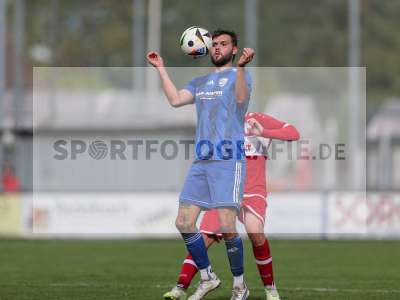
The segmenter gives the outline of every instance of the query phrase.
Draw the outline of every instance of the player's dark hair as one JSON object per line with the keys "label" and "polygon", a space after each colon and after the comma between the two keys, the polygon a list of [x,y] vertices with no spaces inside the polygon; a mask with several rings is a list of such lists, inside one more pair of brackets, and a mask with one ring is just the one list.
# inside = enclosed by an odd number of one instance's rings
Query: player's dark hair
{"label": "player's dark hair", "polygon": [[221,35],[229,35],[231,37],[232,43],[235,46],[237,46],[238,42],[238,38],[236,33],[235,32],[223,29],[216,29],[212,34],[212,39],[213,39]]}

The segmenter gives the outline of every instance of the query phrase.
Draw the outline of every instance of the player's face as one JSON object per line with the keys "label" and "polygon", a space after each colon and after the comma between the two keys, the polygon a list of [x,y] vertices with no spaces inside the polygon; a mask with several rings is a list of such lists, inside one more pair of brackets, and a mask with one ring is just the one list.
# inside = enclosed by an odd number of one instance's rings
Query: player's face
{"label": "player's face", "polygon": [[233,54],[234,56],[237,52],[237,47],[233,45],[231,37],[228,35],[224,34],[214,38],[212,42],[212,46],[210,50],[211,58],[212,62],[216,67],[220,67],[232,62]]}

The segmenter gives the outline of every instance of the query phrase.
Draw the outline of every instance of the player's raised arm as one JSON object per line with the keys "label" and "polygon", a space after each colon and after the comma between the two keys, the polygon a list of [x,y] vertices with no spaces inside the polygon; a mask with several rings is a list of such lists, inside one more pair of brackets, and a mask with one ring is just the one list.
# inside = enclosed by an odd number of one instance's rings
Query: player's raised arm
{"label": "player's raised arm", "polygon": [[250,118],[247,121],[250,126],[250,133],[259,136],[287,141],[294,141],[299,139],[300,135],[297,129],[292,125],[284,122],[265,114],[259,113],[249,113]]}
{"label": "player's raised arm", "polygon": [[156,52],[153,51],[148,53],[146,57],[148,62],[158,70],[161,79],[163,91],[167,98],[170,105],[174,107],[179,107],[188,104],[192,104],[194,100],[193,94],[184,89],[182,90],[178,90],[170,78],[166,70],[162,57]]}
{"label": "player's raised arm", "polygon": [[237,63],[237,75],[236,79],[235,90],[236,98],[238,103],[242,103],[249,99],[250,95],[250,91],[249,84],[246,79],[244,67],[253,59],[254,55],[254,50],[250,48],[244,48],[242,53]]}

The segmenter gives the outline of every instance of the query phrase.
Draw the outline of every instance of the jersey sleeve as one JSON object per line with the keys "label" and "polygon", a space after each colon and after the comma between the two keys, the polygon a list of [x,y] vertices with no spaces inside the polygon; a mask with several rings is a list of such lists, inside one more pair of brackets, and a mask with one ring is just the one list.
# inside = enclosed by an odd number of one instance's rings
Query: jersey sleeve
{"label": "jersey sleeve", "polygon": [[251,118],[253,118],[261,124],[264,129],[262,135],[263,137],[268,138],[290,141],[298,140],[300,137],[299,133],[296,128],[292,125],[276,119],[271,116],[265,114],[259,113],[249,113],[246,117],[246,121]]}
{"label": "jersey sleeve", "polygon": [[196,88],[197,78],[195,78],[193,79],[187,83],[184,87],[184,89],[188,91],[194,96],[195,96],[196,92]]}
{"label": "jersey sleeve", "polygon": [[266,114],[255,112],[251,112],[246,115],[246,121],[251,118],[253,118],[261,124],[264,128],[265,129],[278,129],[283,127],[286,123],[277,119],[273,118],[273,117]]}

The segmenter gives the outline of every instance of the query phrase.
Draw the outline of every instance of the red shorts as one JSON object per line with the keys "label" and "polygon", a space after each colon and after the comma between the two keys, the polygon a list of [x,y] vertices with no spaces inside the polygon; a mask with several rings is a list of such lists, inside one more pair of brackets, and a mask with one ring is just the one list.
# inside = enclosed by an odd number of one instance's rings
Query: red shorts
{"label": "red shorts", "polygon": [[[241,209],[238,216],[240,222],[244,223],[245,211],[247,211],[251,213],[257,217],[264,225],[267,204],[266,197],[260,194],[244,194]],[[220,224],[218,218],[218,214],[216,209],[211,209],[213,210],[206,211],[202,219],[200,226],[200,232],[211,235],[221,236]]]}

